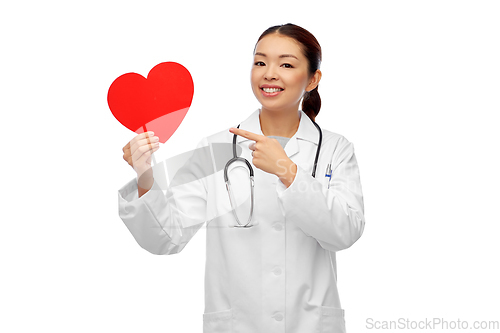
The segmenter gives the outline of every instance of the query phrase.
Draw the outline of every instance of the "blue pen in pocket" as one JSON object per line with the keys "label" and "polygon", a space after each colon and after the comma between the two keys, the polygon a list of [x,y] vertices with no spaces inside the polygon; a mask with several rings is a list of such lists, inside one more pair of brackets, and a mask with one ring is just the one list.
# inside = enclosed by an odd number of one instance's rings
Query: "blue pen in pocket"
{"label": "blue pen in pocket", "polygon": [[327,185],[328,190],[330,186],[331,175],[332,173],[331,167],[331,164],[328,164],[325,172],[325,177]]}

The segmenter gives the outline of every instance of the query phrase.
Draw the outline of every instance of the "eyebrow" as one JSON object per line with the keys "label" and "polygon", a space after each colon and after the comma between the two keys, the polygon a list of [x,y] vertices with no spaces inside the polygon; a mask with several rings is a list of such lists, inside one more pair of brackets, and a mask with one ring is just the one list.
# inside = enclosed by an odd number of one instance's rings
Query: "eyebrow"
{"label": "eyebrow", "polygon": [[[295,56],[291,54],[283,54],[278,57],[280,58],[292,57],[294,58],[298,60],[299,59]],[[253,55],[255,56],[259,55],[265,57],[266,57],[266,54],[259,52],[257,52]]]}

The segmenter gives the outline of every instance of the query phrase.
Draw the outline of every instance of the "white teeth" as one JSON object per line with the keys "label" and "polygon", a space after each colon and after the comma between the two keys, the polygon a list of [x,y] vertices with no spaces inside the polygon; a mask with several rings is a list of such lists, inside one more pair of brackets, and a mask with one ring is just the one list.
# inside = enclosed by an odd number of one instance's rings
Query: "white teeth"
{"label": "white teeth", "polygon": [[262,88],[264,92],[265,91],[267,93],[271,93],[280,91],[283,89],[277,88]]}

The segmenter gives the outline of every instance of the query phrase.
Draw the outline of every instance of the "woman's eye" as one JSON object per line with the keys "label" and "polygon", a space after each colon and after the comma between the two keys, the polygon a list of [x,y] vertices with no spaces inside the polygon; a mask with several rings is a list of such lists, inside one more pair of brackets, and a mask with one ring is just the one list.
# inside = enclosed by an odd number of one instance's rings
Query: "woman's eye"
{"label": "woman's eye", "polygon": [[256,64],[254,65],[259,66],[264,66],[265,64],[261,61],[259,61],[254,63]]}
{"label": "woman's eye", "polygon": [[282,65],[283,67],[288,68],[292,68],[294,67],[290,64],[286,63]]}

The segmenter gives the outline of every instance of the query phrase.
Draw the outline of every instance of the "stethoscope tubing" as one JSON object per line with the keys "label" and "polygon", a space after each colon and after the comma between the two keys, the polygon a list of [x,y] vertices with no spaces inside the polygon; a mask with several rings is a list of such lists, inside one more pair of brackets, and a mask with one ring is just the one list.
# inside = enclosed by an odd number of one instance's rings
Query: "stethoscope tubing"
{"label": "stethoscope tubing", "polygon": [[[253,215],[254,197],[254,172],[252,167],[249,161],[242,157],[238,157],[236,154],[236,133],[233,136],[233,142],[232,146],[233,150],[233,157],[226,164],[224,170],[224,178],[229,197],[232,210],[234,216],[238,224],[234,227],[247,227],[251,220]],[[248,167],[250,174],[251,198],[251,204],[250,215],[246,224],[244,225],[241,224],[234,208],[233,201],[232,202],[230,183],[227,173],[229,168],[230,164],[237,161],[245,162]],[[311,120],[318,130],[319,134],[320,135],[314,163],[313,166],[312,177],[315,178],[315,175],[319,156],[322,142],[322,131],[318,124]],[[240,124],[236,127],[239,128]]]}

